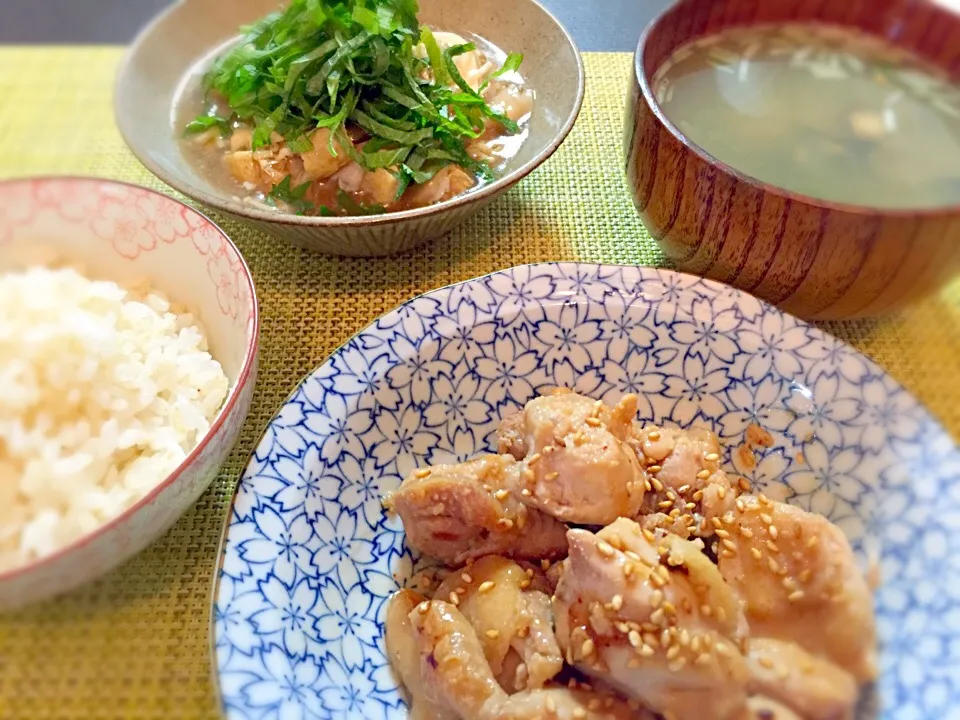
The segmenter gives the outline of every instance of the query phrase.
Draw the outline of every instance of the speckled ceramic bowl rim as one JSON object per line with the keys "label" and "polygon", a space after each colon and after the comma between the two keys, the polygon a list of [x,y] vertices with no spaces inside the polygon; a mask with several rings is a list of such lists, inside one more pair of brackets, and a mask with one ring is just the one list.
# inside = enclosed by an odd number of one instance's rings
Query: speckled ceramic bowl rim
{"label": "speckled ceramic bowl rim", "polygon": [[160,168],[147,154],[138,152],[130,141],[124,126],[124,115],[120,111],[120,88],[142,44],[168,16],[189,0],[179,0],[154,18],[134,39],[118,70],[114,96],[114,108],[117,125],[125,142],[132,152],[152,173],[178,191],[189,197],[218,210],[249,219],[300,227],[366,227],[384,225],[410,220],[420,219],[490,198],[517,183],[553,155],[571,131],[581,111],[585,90],[585,75],[582,57],[573,38],[561,22],[537,0],[517,0],[534,5],[555,24],[574,52],[577,68],[576,76],[577,90],[574,105],[559,131],[537,156],[479,189],[427,207],[375,215],[326,217],[318,216],[301,216],[256,209],[247,204],[203,191]]}
{"label": "speckled ceramic bowl rim", "polygon": [[[767,183],[743,172],[715,157],[691,139],[667,117],[651,86],[651,80],[644,68],[643,55],[647,45],[670,13],[676,9],[679,1],[670,4],[648,23],[641,35],[635,52],[633,65],[634,82],[638,83],[644,100],[659,122],[688,150],[716,169],[746,184],[795,202],[823,209],[859,215],[880,215],[884,217],[911,219],[924,218],[952,217],[960,215],[960,203],[930,208],[886,208],[875,206],[850,204],[822,199],[791,191],[774,184]],[[763,23],[742,23],[741,27],[759,26]],[[955,21],[960,25],[960,17]]]}
{"label": "speckled ceramic bowl rim", "polygon": [[172,473],[153,487],[148,493],[119,515],[71,543],[33,562],[18,566],[0,573],[0,584],[30,573],[40,567],[54,563],[120,525],[127,522],[143,508],[155,500],[163,491],[172,486],[206,448],[215,436],[221,432],[224,424],[236,405],[242,390],[250,380],[258,350],[260,324],[259,307],[252,275],[242,254],[229,237],[220,227],[202,212],[176,199],[155,190],[123,181],[88,176],[70,175],[50,175],[15,178],[0,180],[0,192],[14,185],[37,182],[47,183],[68,182],[80,182],[121,186],[146,192],[173,202],[197,214],[217,232],[235,252],[240,264],[253,306],[251,332],[237,380],[232,386],[216,418],[198,444]]}

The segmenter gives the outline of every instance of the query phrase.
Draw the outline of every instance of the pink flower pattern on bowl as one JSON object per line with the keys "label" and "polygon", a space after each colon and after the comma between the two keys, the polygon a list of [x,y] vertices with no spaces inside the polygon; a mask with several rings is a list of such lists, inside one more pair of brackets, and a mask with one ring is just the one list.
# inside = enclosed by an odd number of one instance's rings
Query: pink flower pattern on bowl
{"label": "pink flower pattern on bowl", "polygon": [[[155,219],[154,227],[156,238],[163,242],[174,242],[178,238],[188,237],[193,230],[187,220],[189,209],[170,202],[168,198],[160,196],[150,196],[138,199],[137,206],[147,217],[151,217]],[[204,228],[209,227],[206,223],[200,225]]]}
{"label": "pink flower pattern on bowl", "polygon": [[238,316],[240,301],[237,277],[237,271],[232,265],[227,255],[221,251],[209,256],[207,262],[207,268],[210,279],[217,285],[217,293],[222,312],[234,318]]}
{"label": "pink flower pattern on bowl", "polygon": [[156,247],[157,235],[149,225],[146,214],[134,204],[127,206],[117,202],[105,201],[97,209],[91,221],[92,228],[97,235],[106,240],[110,241],[114,249],[121,255],[128,258],[135,258],[143,251],[150,251]]}
{"label": "pink flower pattern on bowl", "polygon": [[34,201],[33,210],[36,211],[43,207],[48,207],[57,211],[64,220],[80,222],[86,219],[95,213],[100,202],[101,197],[94,187],[88,184],[55,184],[39,182],[32,183]]}
{"label": "pink flower pattern on bowl", "polygon": [[12,189],[9,198],[9,202],[0,205],[0,246],[12,241],[16,227],[28,223],[32,215],[33,202],[30,196],[31,192],[29,187],[18,187]]}
{"label": "pink flower pattern on bowl", "polygon": [[197,211],[160,193],[123,183],[89,178],[49,178],[0,181],[0,274],[53,255],[57,260],[80,266],[91,276],[124,283],[144,279],[198,316],[205,327],[212,351],[231,380],[231,392],[208,433],[180,467],[124,513],[74,544],[36,562],[0,574],[0,609],[15,607],[67,591],[114,568],[160,536],[190,507],[216,476],[238,436],[249,409],[256,377],[259,322],[253,279],[238,249],[214,223]]}

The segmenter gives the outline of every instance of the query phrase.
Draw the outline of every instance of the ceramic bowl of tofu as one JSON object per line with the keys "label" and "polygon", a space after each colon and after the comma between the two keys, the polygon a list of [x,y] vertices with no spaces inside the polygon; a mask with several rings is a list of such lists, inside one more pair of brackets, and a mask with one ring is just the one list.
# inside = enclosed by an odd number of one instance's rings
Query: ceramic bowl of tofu
{"label": "ceramic bowl of tofu", "polygon": [[[179,113],[183,98],[195,92],[199,73],[237,37],[238,28],[278,9],[274,0],[244,0],[227,4],[211,0],[180,0],[155,19],[135,40],[119,70],[115,99],[115,116],[122,135],[131,151],[151,172],[174,189],[215,212],[316,252],[354,256],[379,256],[397,254],[443,234],[481,210],[548,159],[565,140],[579,113],[584,93],[584,73],[580,55],[571,37],[555,18],[535,0],[494,0],[484,3],[445,2],[441,0],[421,0],[418,15],[420,25],[466,37],[479,36],[496,47],[523,55],[521,70],[524,83],[536,95],[523,131],[526,138],[514,156],[488,181],[462,193],[467,186],[458,175],[438,174],[438,181],[425,189],[422,208],[415,201],[383,214],[332,216],[280,212],[243,196],[243,189],[229,191],[186,151]],[[370,177],[337,177],[338,188],[353,192],[359,187],[378,202],[391,175],[384,169]],[[260,180],[262,167],[239,167],[239,154],[234,180]],[[322,167],[330,157],[315,157],[314,173],[304,176],[318,182],[328,179]],[[315,156],[327,154],[327,144],[317,139]],[[215,159],[215,173],[222,173],[221,158]]]}
{"label": "ceramic bowl of tofu", "polygon": [[[637,717],[637,702],[682,718],[706,718],[698,693],[681,692],[669,709],[654,691],[708,685],[715,718],[776,708],[775,717],[895,718],[946,711],[960,702],[957,688],[942,671],[960,643],[960,600],[950,572],[960,557],[960,519],[947,509],[959,499],[960,453],[944,429],[880,367],[831,336],[732,287],[666,270],[579,264],[545,264],[519,267],[419,296],[374,322],[306,377],[271,421],[242,476],[226,523],[214,599],[214,658],[223,712],[230,720],[257,716],[280,697],[292,713],[406,719],[412,699],[428,717],[472,716],[441,675],[420,675],[422,669],[444,666],[442,649],[429,638],[474,637],[464,648],[485,648],[475,667],[489,717],[511,717],[518,701],[534,703],[533,717],[549,717],[548,707],[562,708],[561,717]],[[513,623],[511,588],[554,609],[535,636],[547,639],[540,661],[523,661],[530,634]],[[697,604],[671,596],[680,566],[713,589]],[[592,675],[615,683],[619,693],[609,701],[557,683]],[[570,622],[577,598],[596,591],[597,624]],[[488,591],[498,611],[481,632],[477,614]],[[820,691],[803,678],[820,678],[833,667]],[[550,403],[571,408],[550,416]],[[624,647],[620,660],[603,654]],[[551,666],[550,647],[562,649]]]}

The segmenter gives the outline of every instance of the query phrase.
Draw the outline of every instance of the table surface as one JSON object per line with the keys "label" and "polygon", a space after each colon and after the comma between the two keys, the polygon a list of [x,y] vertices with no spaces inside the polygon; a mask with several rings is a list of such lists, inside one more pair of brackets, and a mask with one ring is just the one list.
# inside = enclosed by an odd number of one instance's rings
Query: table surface
{"label": "table surface", "polygon": [[[0,43],[127,43],[152,16],[170,4],[173,0],[42,0],[0,0]],[[644,26],[661,10],[670,4],[670,0],[540,0],[568,27],[582,51],[632,51]],[[449,0],[454,3],[468,0]]]}
{"label": "table surface", "polygon": [[[251,411],[236,448],[209,490],[161,540],[116,571],[63,598],[0,618],[0,717],[4,720],[123,720],[218,717],[210,660],[210,598],[223,522],[238,478],[262,430],[298,380],[371,320],[420,293],[516,264],[560,260],[647,265],[661,265],[664,258],[637,218],[621,169],[622,117],[630,65],[628,53],[587,53],[587,95],[577,126],[553,158],[481,213],[445,237],[411,253],[390,259],[352,259],[313,255],[213,214],[246,257],[256,282],[262,317],[261,370]],[[69,173],[117,178],[170,192],[128,153],[114,124],[111,106],[114,75],[122,47],[0,48],[0,67],[18,69],[0,76],[0,177]],[[835,323],[825,327],[885,367],[939,417],[956,438],[960,432],[960,367],[960,289],[954,288],[884,320]],[[57,97],[57,112],[51,112],[49,97]]]}

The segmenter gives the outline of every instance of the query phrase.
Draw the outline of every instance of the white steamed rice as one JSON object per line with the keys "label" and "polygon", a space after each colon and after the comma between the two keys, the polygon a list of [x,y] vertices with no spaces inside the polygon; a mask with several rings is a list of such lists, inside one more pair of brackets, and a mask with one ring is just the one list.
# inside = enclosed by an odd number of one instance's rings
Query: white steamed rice
{"label": "white steamed rice", "polygon": [[106,523],[155,488],[198,445],[226,398],[229,382],[220,364],[209,354],[203,328],[195,317],[176,308],[162,294],[145,287],[125,289],[112,282],[91,281],[74,269],[35,268],[0,276],[0,572],[52,552]]}

